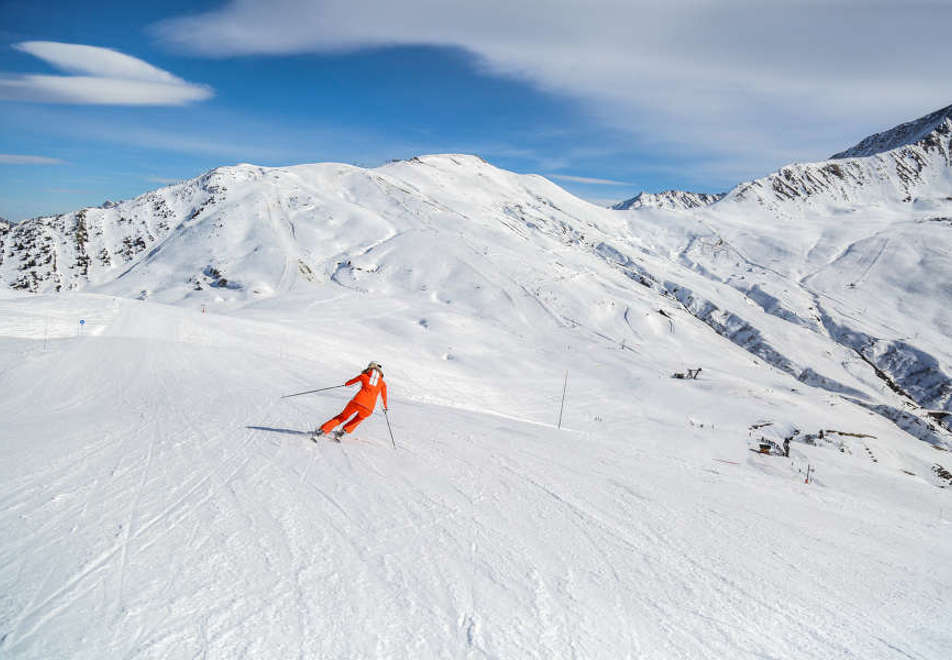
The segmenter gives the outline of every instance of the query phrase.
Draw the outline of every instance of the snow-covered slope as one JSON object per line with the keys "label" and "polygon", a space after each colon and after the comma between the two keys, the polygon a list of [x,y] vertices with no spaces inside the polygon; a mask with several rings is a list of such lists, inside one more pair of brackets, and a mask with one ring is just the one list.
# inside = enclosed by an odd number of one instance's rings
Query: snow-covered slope
{"label": "snow-covered slope", "polygon": [[[11,394],[0,401],[0,517],[8,539],[0,543],[0,652],[25,657],[279,657],[828,656],[835,655],[940,657],[949,644],[950,520],[944,507],[952,481],[949,431],[940,425],[949,402],[949,254],[945,237],[942,160],[930,160],[914,202],[876,194],[889,186],[862,188],[862,207],[818,194],[763,203],[735,194],[704,208],[608,210],[584,202],[543,178],[505,172],[471,156],[439,154],[368,170],[334,163],[277,168],[237,165],[112,206],[17,223],[0,240],[0,388]],[[278,400],[281,394],[340,383],[371,358],[383,362],[390,382],[396,452],[378,412],[346,445],[311,444],[306,431],[339,410],[346,393]],[[790,458],[751,453],[762,440],[792,439]],[[670,377],[701,367],[698,380]],[[865,168],[886,153],[854,161]]]}
{"label": "snow-covered slope", "polygon": [[[932,115],[909,125],[935,127],[927,134],[897,128],[896,135],[914,135],[916,142],[869,156],[790,166],[769,177],[737,186],[721,203],[688,216],[651,213],[629,214],[633,231],[652,238],[680,262],[711,279],[737,289],[762,310],[839,343],[874,370],[884,387],[899,394],[905,403],[892,412],[875,403],[877,410],[900,420],[911,409],[952,410],[952,350],[947,339],[952,333],[952,298],[948,283],[952,277],[952,160],[950,156],[952,121]],[[920,416],[928,424],[952,424],[949,415]]]}
{"label": "snow-covered slope", "polygon": [[631,198],[614,204],[611,208],[615,210],[626,210],[640,208],[658,208],[672,210],[697,208],[710,205],[718,201],[726,195],[722,193],[699,193],[676,190],[670,190],[659,193],[652,193],[642,192]]}
{"label": "snow-covered slope", "polygon": [[[639,323],[659,340],[628,352],[589,333],[549,323],[518,345],[503,333],[491,334],[464,315],[433,316],[426,303],[344,291],[325,300],[273,300],[267,312],[220,315],[189,308],[82,294],[0,300],[0,419],[0,526],[0,654],[16,658],[187,657],[621,657],[890,656],[897,648],[914,657],[941,658],[950,641],[952,524],[945,491],[934,487],[931,466],[948,455],[916,441],[904,442],[892,424],[833,396],[817,396],[782,373],[744,359],[745,352],[697,328],[675,311]],[[312,443],[306,432],[343,405],[344,393],[279,400],[278,395],[342,381],[369,356],[383,360],[390,382],[394,450],[379,411],[346,444]],[[809,432],[832,428],[861,436],[828,433],[814,445],[794,441],[790,459],[754,454],[747,447],[754,416],[797,421]],[[458,327],[450,370],[425,354],[449,323]],[[670,379],[670,368],[701,358],[705,369],[698,381]],[[565,367],[570,377],[562,430],[556,428]],[[430,329],[405,322],[409,313],[431,319]],[[500,367],[505,359],[518,365],[516,376]]]}

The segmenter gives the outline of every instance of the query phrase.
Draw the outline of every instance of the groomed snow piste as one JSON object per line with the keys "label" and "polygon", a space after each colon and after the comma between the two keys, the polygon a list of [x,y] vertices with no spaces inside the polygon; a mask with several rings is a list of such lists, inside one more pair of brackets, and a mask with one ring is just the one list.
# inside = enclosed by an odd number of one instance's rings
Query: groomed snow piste
{"label": "groomed snow piste", "polygon": [[[912,466],[922,475],[934,450],[914,440],[898,451],[895,427],[879,417],[791,391],[787,377],[749,362],[740,374],[716,365],[699,381],[678,381],[653,372],[664,361],[579,342],[573,348],[590,368],[570,373],[564,429],[556,430],[562,373],[528,349],[522,376],[507,383],[488,366],[467,382],[445,380],[400,358],[395,346],[376,347],[395,365],[389,372],[395,452],[379,412],[342,445],[312,442],[306,433],[347,400],[337,393],[279,400],[278,395],[345,380],[357,367],[354,344],[321,329],[321,320],[282,325],[98,295],[2,301],[3,447],[0,565],[2,648],[5,657],[751,657],[942,657],[950,641],[952,513],[947,491],[901,471]],[[794,444],[790,459],[752,453],[745,442],[753,400],[762,413],[782,412],[878,437],[844,438],[848,451]],[[510,392],[509,405],[486,405],[488,383]],[[87,320],[83,336],[72,336],[79,316]],[[812,484],[803,483],[808,463],[817,470]],[[457,399],[459,406],[426,402]]]}

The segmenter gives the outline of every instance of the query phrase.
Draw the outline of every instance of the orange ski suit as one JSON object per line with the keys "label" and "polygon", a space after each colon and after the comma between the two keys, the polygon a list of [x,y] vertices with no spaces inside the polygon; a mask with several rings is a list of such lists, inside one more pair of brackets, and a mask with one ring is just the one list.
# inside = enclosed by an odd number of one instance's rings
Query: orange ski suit
{"label": "orange ski suit", "polygon": [[388,409],[387,394],[387,386],[381,373],[374,369],[362,372],[362,373],[345,383],[347,386],[360,382],[361,388],[340,414],[324,423],[320,428],[324,433],[328,433],[339,425],[344,423],[343,430],[349,434],[365,419],[371,415],[375,407],[378,395],[382,397],[384,408]]}

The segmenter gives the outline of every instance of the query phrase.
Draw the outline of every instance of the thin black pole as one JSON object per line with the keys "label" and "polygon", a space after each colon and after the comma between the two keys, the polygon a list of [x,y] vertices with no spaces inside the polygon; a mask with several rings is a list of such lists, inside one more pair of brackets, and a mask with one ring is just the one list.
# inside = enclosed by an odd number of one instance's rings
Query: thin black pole
{"label": "thin black pole", "polygon": [[394,449],[396,449],[395,441],[389,421],[388,410],[387,408],[384,408],[385,417],[388,429]]}
{"label": "thin black pole", "polygon": [[568,371],[566,370],[564,378],[562,398],[561,402],[559,419],[558,423],[558,427],[560,430],[562,421],[564,408],[565,399],[567,384],[567,377]]}
{"label": "thin black pole", "polygon": [[287,398],[329,390],[345,387],[345,385],[338,385],[334,386],[316,389],[282,396],[281,398]]}

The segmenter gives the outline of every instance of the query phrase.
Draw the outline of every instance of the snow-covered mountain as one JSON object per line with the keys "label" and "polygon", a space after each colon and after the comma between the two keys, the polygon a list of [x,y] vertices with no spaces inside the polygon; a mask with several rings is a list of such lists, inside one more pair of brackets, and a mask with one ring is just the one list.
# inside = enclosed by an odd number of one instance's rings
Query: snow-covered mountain
{"label": "snow-covered mountain", "polygon": [[103,208],[90,208],[59,216],[29,220],[16,225],[4,239],[0,277],[10,288],[37,293],[82,290],[107,286],[123,295],[156,294],[167,301],[196,296],[194,292],[210,289],[249,299],[291,289],[293,284],[344,278],[348,259],[371,247],[360,243],[367,232],[381,243],[412,241],[405,234],[450,234],[453,245],[465,239],[467,225],[485,225],[511,232],[576,236],[587,222],[578,220],[590,207],[539,176],[520,177],[494,168],[474,156],[427,156],[370,170],[335,163],[282,168],[265,168],[249,165],[219,168],[193,180],[157,190],[130,201]]}
{"label": "snow-covered mountain", "polygon": [[952,125],[952,104],[911,122],[907,122],[889,130],[877,133],[864,139],[853,147],[844,151],[833,155],[831,159],[837,159],[869,156],[925,141],[938,143],[940,135],[947,135]]}
{"label": "snow-covered mountain", "polygon": [[952,183],[952,111],[948,108],[865,139],[854,147],[819,163],[791,164],[768,176],[738,185],[728,193],[725,201],[756,204],[767,207],[777,214],[796,213],[803,208],[814,208],[827,214],[862,204],[914,204],[920,207],[932,205],[943,206],[948,199]]}
{"label": "snow-covered mountain", "polygon": [[[684,264],[714,280],[738,289],[762,310],[846,346],[876,371],[886,387],[900,394],[908,404],[934,410],[952,409],[952,355],[947,338],[952,330],[948,282],[952,276],[952,255],[949,250],[952,224],[952,123],[943,111],[866,140],[862,144],[900,144],[892,150],[812,164],[791,165],[770,176],[737,186],[721,203],[686,219],[640,213],[638,225]],[[934,418],[949,426],[950,416],[937,414]],[[886,413],[901,420],[903,414],[896,409]],[[899,136],[915,140],[905,145]]]}
{"label": "snow-covered mountain", "polygon": [[162,188],[123,204],[83,209],[69,214],[25,220],[13,226],[0,239],[0,278],[12,289],[33,292],[73,290],[116,277],[128,267],[138,262],[149,249],[169,237],[174,228],[180,230],[187,218],[196,219],[204,208],[215,203],[215,194],[221,189],[215,182],[221,177],[217,170],[181,186]]}
{"label": "snow-covered mountain", "polygon": [[632,198],[613,204],[611,208],[617,210],[625,210],[641,208],[658,208],[672,210],[682,210],[702,207],[715,203],[726,195],[722,193],[699,193],[676,190],[670,190],[659,193],[652,193],[642,192]]}
{"label": "snow-covered mountain", "polygon": [[[874,369],[887,388],[902,395],[908,405],[933,409],[925,425],[952,425],[949,409],[952,396],[952,353],[947,340],[952,324],[947,284],[952,274],[948,229],[952,224],[952,121],[947,108],[862,141],[858,146],[822,163],[790,165],[771,176],[737,186],[721,205],[699,214],[698,221],[665,216],[651,219],[664,224],[657,236],[681,262],[737,289],[765,311],[814,330],[847,347]],[[877,410],[906,425],[906,411],[875,406]]]}
{"label": "snow-covered mountain", "polygon": [[[875,190],[858,178],[838,189],[800,187],[799,197],[778,192],[776,180],[796,168],[815,184],[817,171],[829,171],[830,164],[793,165],[777,175],[736,187],[719,205],[705,207],[709,237],[697,231],[697,220],[688,215],[675,222],[662,214],[665,235],[652,239],[678,251],[681,266],[672,268],[668,255],[644,242],[653,230],[638,211],[666,212],[666,208],[633,207],[631,217],[587,204],[541,177],[504,172],[471,155],[426,156],[370,170],[334,163],[270,169],[249,165],[219,168],[198,178],[113,205],[19,223],[2,236],[0,276],[13,289],[39,293],[84,290],[169,303],[243,305],[280,295],[311,293],[326,285],[400,296],[426,294],[473,301],[470,291],[480,292],[468,313],[490,317],[518,333],[512,319],[528,318],[518,289],[502,285],[498,276],[537,283],[534,299],[578,299],[578,290],[550,284],[560,266],[535,262],[534,255],[568,247],[575,273],[614,270],[650,289],[648,298],[671,297],[711,329],[805,383],[835,392],[862,393],[838,362],[829,364],[827,345],[843,346],[869,363],[861,382],[890,392],[860,395],[862,403],[932,443],[944,443],[938,424],[923,413],[905,411],[903,405],[932,410],[952,410],[952,354],[942,339],[951,323],[940,290],[923,297],[922,308],[935,309],[936,324],[910,341],[909,332],[852,322],[859,310],[840,311],[808,286],[792,287],[792,279],[804,278],[797,255],[810,251],[810,278],[844,279],[843,268],[823,262],[835,243],[827,235],[841,226],[826,215],[855,199],[869,199],[874,205],[907,203],[889,194],[892,185],[907,185],[905,170],[883,170],[884,159],[931,158],[918,172],[920,217],[900,225],[914,243],[928,245],[928,234],[945,225],[930,216],[949,190],[948,137],[941,125],[935,133],[896,151],[848,160],[843,166],[882,177]],[[923,281],[941,285],[951,268],[940,250],[913,282],[904,278],[883,285],[897,288],[878,309],[917,299],[902,287],[923,291]],[[768,229],[724,240],[738,219],[745,228],[763,213],[779,218],[799,217],[799,245],[778,244],[778,234]],[[624,337],[627,321],[616,318],[593,324],[587,308],[557,312],[543,304],[562,323],[593,325],[607,337]],[[843,248],[844,266],[855,261],[859,246],[881,246],[851,222],[862,236]],[[820,341],[804,355],[802,339],[786,340],[787,324],[808,331]],[[785,272],[739,255],[748,253],[792,259]],[[733,301],[709,285],[729,283],[744,296]],[[891,216],[874,224],[877,232],[899,230]],[[475,252],[485,264],[471,272]],[[772,190],[768,197],[752,195],[750,190]],[[739,252],[734,245],[747,240],[752,245]]]}
{"label": "snow-covered mountain", "polygon": [[[473,156],[435,154],[368,170],[334,163],[276,168],[234,165],[115,204],[0,228],[0,415],[0,526],[0,653],[26,656],[466,657],[877,656],[896,652],[936,658],[948,647],[952,545],[943,508],[951,483],[952,268],[949,139],[941,124],[914,142],[872,155],[783,168],[777,175],[799,194],[778,193],[771,177],[741,185],[716,204],[674,209],[646,204],[613,211],[580,200],[544,178],[503,171]],[[341,382],[372,358],[384,363],[391,390],[390,421],[374,416],[344,446],[311,443],[307,432],[347,401],[340,391],[284,400],[278,395]],[[820,186],[820,173],[835,161],[857,176]],[[913,177],[897,165],[923,159]],[[795,186],[783,171],[804,175]],[[787,438],[791,456],[776,455]]]}

